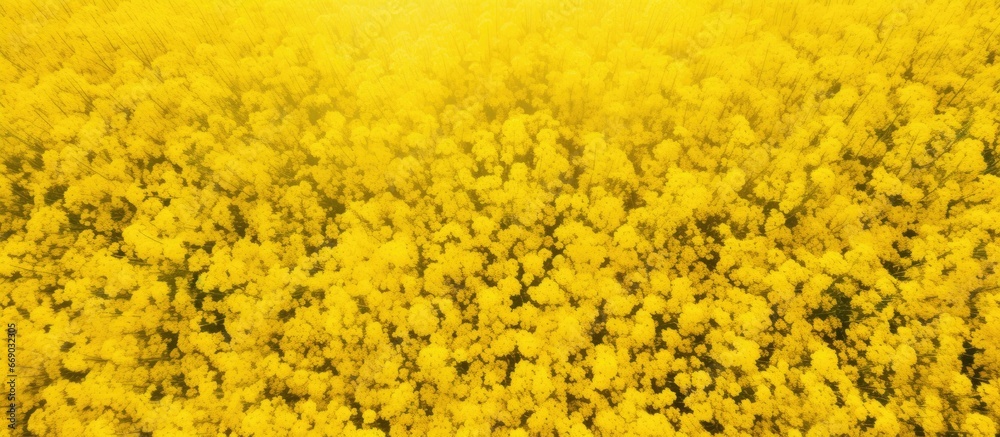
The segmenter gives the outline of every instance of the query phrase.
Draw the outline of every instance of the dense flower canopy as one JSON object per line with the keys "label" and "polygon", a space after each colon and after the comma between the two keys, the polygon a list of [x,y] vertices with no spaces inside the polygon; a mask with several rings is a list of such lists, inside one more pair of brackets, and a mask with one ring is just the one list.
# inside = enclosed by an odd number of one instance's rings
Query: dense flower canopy
{"label": "dense flower canopy", "polygon": [[1000,5],[990,0],[818,1],[781,0],[641,1],[567,0],[421,1],[233,0],[3,0],[0,7],[0,282],[3,322],[18,325],[20,419],[25,435],[459,435],[657,436],[662,435],[996,435],[1000,421],[1000,339],[998,124],[1000,120]]}

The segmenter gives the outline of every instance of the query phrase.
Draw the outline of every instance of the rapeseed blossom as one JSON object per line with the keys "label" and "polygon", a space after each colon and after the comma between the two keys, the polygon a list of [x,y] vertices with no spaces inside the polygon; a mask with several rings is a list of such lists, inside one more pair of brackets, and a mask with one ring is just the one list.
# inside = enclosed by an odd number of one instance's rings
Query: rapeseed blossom
{"label": "rapeseed blossom", "polygon": [[1000,288],[996,268],[1000,255],[1000,90],[1000,5],[992,1],[639,0],[348,1],[294,0],[4,0],[0,10],[0,315],[18,328],[17,435],[330,435],[335,436],[616,435],[997,435],[1000,418]]}

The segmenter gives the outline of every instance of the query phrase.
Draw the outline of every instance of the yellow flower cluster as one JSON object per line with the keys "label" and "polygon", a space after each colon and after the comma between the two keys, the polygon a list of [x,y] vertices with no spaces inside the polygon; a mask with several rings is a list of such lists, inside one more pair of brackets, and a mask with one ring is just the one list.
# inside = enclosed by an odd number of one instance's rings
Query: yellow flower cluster
{"label": "yellow flower cluster", "polygon": [[640,0],[348,1],[302,0],[2,0],[0,7],[0,293],[3,322],[18,325],[19,425],[25,435],[273,435],[444,436],[953,435],[994,436],[1000,426],[1000,184],[998,138],[1000,119],[1000,4],[991,0]]}

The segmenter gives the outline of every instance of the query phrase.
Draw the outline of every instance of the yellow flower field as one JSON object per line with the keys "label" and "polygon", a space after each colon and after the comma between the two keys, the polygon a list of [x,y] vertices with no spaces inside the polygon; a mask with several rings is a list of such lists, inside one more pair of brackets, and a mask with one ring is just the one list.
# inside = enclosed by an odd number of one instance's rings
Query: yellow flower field
{"label": "yellow flower field", "polygon": [[0,307],[8,335],[7,433],[18,436],[472,436],[931,435],[995,436],[1000,425],[1000,139],[1000,4],[992,0],[488,0],[1,0],[0,21]]}

